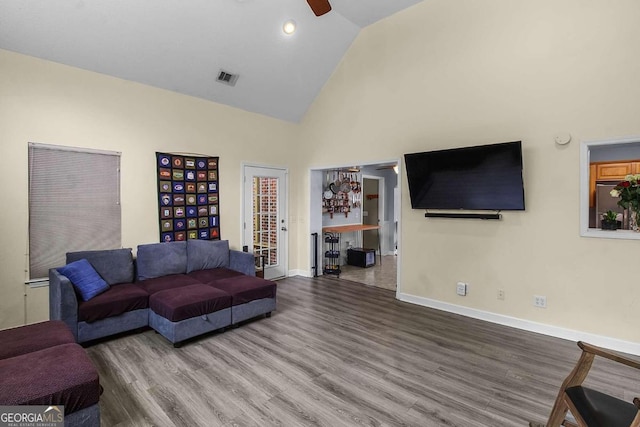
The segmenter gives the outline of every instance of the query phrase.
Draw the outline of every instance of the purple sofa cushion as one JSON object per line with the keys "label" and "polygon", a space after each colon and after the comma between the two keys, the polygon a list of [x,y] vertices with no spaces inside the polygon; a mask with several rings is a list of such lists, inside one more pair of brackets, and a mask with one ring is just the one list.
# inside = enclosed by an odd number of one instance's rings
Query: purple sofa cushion
{"label": "purple sofa cushion", "polygon": [[155,313],[171,321],[176,322],[198,316],[218,311],[227,308],[231,306],[231,296],[221,290],[208,286],[199,284],[161,291],[151,295],[149,302],[150,307]]}
{"label": "purple sofa cushion", "polygon": [[201,284],[198,280],[183,274],[172,275],[164,276],[137,282],[136,285],[145,290],[150,295],[160,291],[180,287],[196,284]]}
{"label": "purple sofa cushion", "polygon": [[188,276],[202,283],[210,284],[212,282],[218,280],[243,275],[240,272],[226,268],[214,268],[216,269],[211,269],[194,271],[188,274]]}
{"label": "purple sofa cushion", "polygon": [[63,344],[61,345],[6,359],[0,360],[0,377],[2,381],[0,388],[0,405],[64,405],[66,415],[98,403],[101,391],[99,383],[98,373],[83,348],[77,344]]}
{"label": "purple sofa cushion", "polygon": [[127,312],[148,307],[148,294],[145,290],[134,284],[121,284],[112,287],[107,291],[88,301],[78,303],[78,321],[92,322],[110,317],[116,316]]}
{"label": "purple sofa cushion", "polygon": [[0,359],[4,359],[40,350],[62,344],[75,343],[74,336],[64,322],[58,320],[42,322],[0,331],[0,341],[2,344],[0,347]]}
{"label": "purple sofa cushion", "polygon": [[219,280],[209,283],[209,285],[226,292],[232,296],[232,305],[234,306],[260,299],[267,298],[275,298],[276,294],[276,286],[275,282],[252,276],[241,275],[235,277]]}

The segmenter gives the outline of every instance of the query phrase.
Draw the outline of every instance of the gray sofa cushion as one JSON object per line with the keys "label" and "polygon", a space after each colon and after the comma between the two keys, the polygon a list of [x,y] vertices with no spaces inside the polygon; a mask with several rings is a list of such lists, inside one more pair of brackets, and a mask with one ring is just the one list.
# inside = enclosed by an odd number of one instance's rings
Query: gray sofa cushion
{"label": "gray sofa cushion", "polygon": [[134,281],[134,266],[131,248],[124,249],[102,250],[72,252],[66,253],[66,260],[67,264],[77,261],[85,258],[109,285],[113,285],[121,283],[130,283]]}
{"label": "gray sofa cushion", "polygon": [[187,267],[187,241],[179,241],[177,242],[170,242],[139,245],[137,251],[137,260],[138,280],[142,280],[174,274],[181,274],[186,273]]}
{"label": "gray sofa cushion", "polygon": [[197,240],[193,239],[187,241],[187,273],[200,270],[212,269],[222,267],[229,268],[229,244],[227,240]]}

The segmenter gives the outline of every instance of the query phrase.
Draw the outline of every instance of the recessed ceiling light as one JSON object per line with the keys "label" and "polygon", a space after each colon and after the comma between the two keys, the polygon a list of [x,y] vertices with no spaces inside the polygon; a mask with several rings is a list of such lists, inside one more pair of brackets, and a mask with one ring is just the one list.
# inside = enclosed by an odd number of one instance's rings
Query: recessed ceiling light
{"label": "recessed ceiling light", "polygon": [[284,23],[282,28],[283,28],[284,33],[289,35],[294,33],[296,29],[296,24],[294,20],[290,19]]}

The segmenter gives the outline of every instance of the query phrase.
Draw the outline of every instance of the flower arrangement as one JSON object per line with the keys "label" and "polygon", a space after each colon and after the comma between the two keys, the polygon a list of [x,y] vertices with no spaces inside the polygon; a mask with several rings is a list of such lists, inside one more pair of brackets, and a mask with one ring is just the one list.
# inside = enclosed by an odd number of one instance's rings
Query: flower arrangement
{"label": "flower arrangement", "polygon": [[621,208],[627,209],[632,208],[630,209],[636,212],[640,212],[640,174],[631,174],[626,176],[624,180],[620,182],[611,190],[610,195],[613,197],[619,197],[620,199],[617,203]]}

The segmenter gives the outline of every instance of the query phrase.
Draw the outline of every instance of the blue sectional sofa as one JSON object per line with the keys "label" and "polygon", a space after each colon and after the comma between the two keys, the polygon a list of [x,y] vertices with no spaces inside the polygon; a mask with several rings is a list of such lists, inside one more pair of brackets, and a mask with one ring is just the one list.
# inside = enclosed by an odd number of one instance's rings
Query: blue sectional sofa
{"label": "blue sectional sofa", "polygon": [[[82,343],[123,332],[150,326],[177,346],[183,341],[206,332],[224,328],[261,315],[269,316],[276,307],[276,286],[274,282],[255,277],[254,258],[252,254],[229,249],[228,241],[187,240],[187,241],[138,245],[136,260],[129,249],[90,251],[67,253],[67,266],[51,269],[49,273],[50,287],[50,319],[63,321],[69,326],[77,342]],[[84,296],[77,284],[60,272],[86,260],[104,282],[98,294],[85,301]],[[76,276],[67,273],[76,281]]]}

